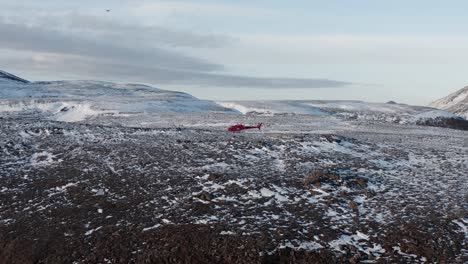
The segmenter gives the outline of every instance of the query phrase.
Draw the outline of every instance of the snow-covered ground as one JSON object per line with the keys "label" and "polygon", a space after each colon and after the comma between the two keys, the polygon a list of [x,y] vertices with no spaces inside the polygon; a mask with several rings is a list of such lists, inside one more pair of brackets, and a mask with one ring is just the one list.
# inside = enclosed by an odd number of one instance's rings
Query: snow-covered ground
{"label": "snow-covered ground", "polygon": [[[228,133],[214,123],[226,124],[235,119],[249,123],[260,121],[258,116],[207,115],[202,114],[159,114],[159,124],[152,124],[152,128],[128,128],[112,125],[63,123],[52,121],[39,121],[21,117],[3,117],[0,129],[0,200],[0,224],[21,239],[26,233],[20,231],[24,221],[36,227],[39,237],[53,233],[61,248],[80,241],[91,244],[91,250],[113,232],[126,232],[132,227],[132,236],[138,239],[132,250],[139,252],[134,257],[145,255],[148,241],[143,238],[149,235],[159,237],[174,226],[194,225],[192,231],[205,226],[211,228],[208,234],[241,241],[263,238],[267,241],[256,256],[274,256],[285,250],[305,251],[344,260],[358,256],[357,260],[369,262],[431,262],[442,260],[452,263],[462,263],[467,256],[466,245],[468,170],[468,135],[465,131],[394,124],[378,124],[361,121],[350,122],[321,116],[265,116],[268,124],[264,130],[244,133]],[[188,126],[170,128],[175,120]],[[87,260],[77,256],[75,260]]]}
{"label": "snow-covered ground", "polygon": [[[467,131],[417,125],[420,120],[455,117],[449,113],[428,108],[394,104],[380,104],[349,101],[285,101],[215,102],[200,100],[189,95],[140,85],[126,85],[89,81],[26,83],[4,79],[0,95],[0,262],[19,258],[40,262],[145,263],[192,259],[249,263],[289,261],[351,263],[466,263],[468,256],[468,135]],[[237,123],[254,124],[265,123],[264,129],[234,134],[226,131],[227,126]]]}

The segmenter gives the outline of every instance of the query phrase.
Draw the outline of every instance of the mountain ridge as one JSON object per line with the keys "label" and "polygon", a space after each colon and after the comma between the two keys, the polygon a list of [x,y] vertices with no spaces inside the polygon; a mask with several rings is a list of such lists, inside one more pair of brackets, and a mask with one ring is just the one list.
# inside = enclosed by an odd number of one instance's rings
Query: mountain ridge
{"label": "mountain ridge", "polygon": [[447,96],[437,100],[429,104],[429,106],[440,109],[448,111],[464,117],[464,118],[468,118],[468,86],[465,87],[457,91],[452,93]]}
{"label": "mountain ridge", "polygon": [[13,75],[2,72],[2,77],[10,81],[2,81],[0,92],[0,114],[4,115],[17,114],[36,114],[57,121],[79,122],[92,119],[96,121],[106,122],[111,119],[122,124],[132,124],[138,121],[136,125],[154,122],[154,116],[163,113],[179,113],[256,115],[260,118],[277,115],[308,115],[323,118],[339,119],[343,121],[349,121],[358,120],[366,122],[380,122],[402,124],[416,124],[445,127],[468,130],[468,121],[447,111],[426,107],[401,104],[375,103],[351,100],[321,100],[231,101],[217,101],[199,99],[187,93],[161,89],[143,84],[122,84],[110,82],[85,80],[61,81],[43,81],[29,82]]}
{"label": "mountain ridge", "polygon": [[18,82],[25,83],[29,83],[29,81],[12,74],[4,71],[0,70],[0,79],[4,79],[11,80]]}

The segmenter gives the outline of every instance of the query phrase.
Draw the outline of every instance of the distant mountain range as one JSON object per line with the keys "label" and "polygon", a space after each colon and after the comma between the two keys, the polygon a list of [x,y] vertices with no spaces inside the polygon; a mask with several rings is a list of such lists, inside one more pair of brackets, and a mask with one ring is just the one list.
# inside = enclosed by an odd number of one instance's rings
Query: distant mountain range
{"label": "distant mountain range", "polygon": [[[191,113],[244,115],[263,116],[288,115],[304,115],[348,121],[358,120],[362,121],[435,126],[446,127],[468,130],[468,121],[448,111],[435,109],[430,107],[405,105],[393,102],[383,103],[373,103],[358,101],[279,100],[275,101],[222,101],[218,102],[200,99],[186,93],[160,89],[151,86],[139,84],[118,84],[109,82],[81,80],[73,81],[47,81],[31,82],[9,73],[0,70],[0,115],[21,115],[28,116],[39,115],[46,118],[58,121],[77,122],[93,120],[97,122],[118,122],[135,124],[136,120],[142,124],[155,118],[156,114],[173,113]],[[465,87],[465,96],[455,96],[446,102],[467,100]],[[448,103],[438,105],[438,107],[452,105]]]}
{"label": "distant mountain range", "polygon": [[464,117],[468,119],[468,86],[467,86],[445,97],[431,103],[430,106],[436,108],[448,111],[459,115]]}

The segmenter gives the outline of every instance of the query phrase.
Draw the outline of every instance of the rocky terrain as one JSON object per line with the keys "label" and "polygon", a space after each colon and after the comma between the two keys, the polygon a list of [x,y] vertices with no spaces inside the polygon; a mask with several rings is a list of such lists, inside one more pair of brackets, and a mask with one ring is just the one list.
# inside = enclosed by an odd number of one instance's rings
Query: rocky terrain
{"label": "rocky terrain", "polygon": [[[25,83],[9,78],[0,79],[0,263],[468,263],[468,133],[463,130],[438,127],[424,122],[452,119],[452,114],[430,108],[346,101],[215,102],[200,100],[189,95],[140,85],[122,85],[91,81]],[[226,132],[226,128],[235,123],[254,124],[264,122],[264,129],[239,133]]]}
{"label": "rocky terrain", "polygon": [[298,114],[320,116],[328,116],[346,120],[358,120],[375,121],[383,123],[406,124],[415,124],[425,126],[430,126],[443,127],[464,130],[468,130],[468,121],[464,118],[453,113],[442,110],[438,110],[430,107],[414,106],[392,102],[384,103],[373,103],[358,101],[329,101],[307,100],[296,100],[292,101],[245,101],[217,102],[222,106],[235,110],[247,115],[271,115]]}
{"label": "rocky terrain", "polygon": [[[146,263],[158,262],[179,263],[275,263],[279,262],[312,263],[465,263],[468,259],[467,243],[468,211],[468,136],[466,132],[448,129],[356,122],[331,121],[321,117],[270,117],[264,132],[230,133],[206,123],[206,129],[188,128],[135,128],[58,122],[10,115],[1,119],[0,138],[0,263]],[[223,123],[232,120],[224,115],[215,116],[193,115],[186,123],[214,122]],[[245,116],[240,121],[252,122],[259,119]]]}

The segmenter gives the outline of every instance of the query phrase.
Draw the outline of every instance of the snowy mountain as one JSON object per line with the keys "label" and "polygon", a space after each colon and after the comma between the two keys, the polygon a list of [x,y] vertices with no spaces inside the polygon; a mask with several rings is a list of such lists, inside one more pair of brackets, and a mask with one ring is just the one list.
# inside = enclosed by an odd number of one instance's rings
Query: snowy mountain
{"label": "snowy mountain", "polygon": [[437,126],[456,128],[468,129],[468,121],[454,114],[449,112],[428,107],[414,106],[404,104],[388,103],[373,103],[358,101],[319,101],[315,100],[293,101],[286,101],[241,101],[217,102],[222,106],[236,110],[247,115],[269,115],[302,114],[320,116],[329,116],[346,120],[358,120],[373,121],[402,124],[411,124]]}
{"label": "snowy mountain", "polygon": [[467,118],[468,118],[468,86],[467,86],[447,96],[431,103],[430,106],[440,109],[446,110]]}
{"label": "snowy mountain", "polygon": [[109,82],[91,81],[63,81],[41,82],[28,82],[8,73],[2,72],[0,86],[0,113],[9,113],[40,114],[52,120],[74,122],[105,116],[123,116],[140,114],[163,113],[175,113],[212,112],[234,112],[211,101],[198,99],[186,93],[164,90],[141,84],[117,84]]}
{"label": "snowy mountain", "polygon": [[[438,126],[463,129],[468,129],[468,121],[461,118],[449,112],[428,107],[413,106],[394,103],[371,103],[359,101],[316,101],[312,100],[280,101],[242,101],[216,102],[208,100],[201,100],[186,93],[164,90],[141,84],[120,84],[98,81],[67,81],[29,82],[17,76],[4,72],[0,72],[0,115],[22,115],[35,118],[69,122],[92,121],[103,124],[118,124],[128,126],[141,126],[145,124],[150,126],[161,122],[161,115],[166,114],[183,113],[212,115],[217,114],[262,116],[283,115],[308,115],[325,119],[336,119],[346,121],[362,121],[405,124]],[[183,123],[174,121],[174,124]]]}

